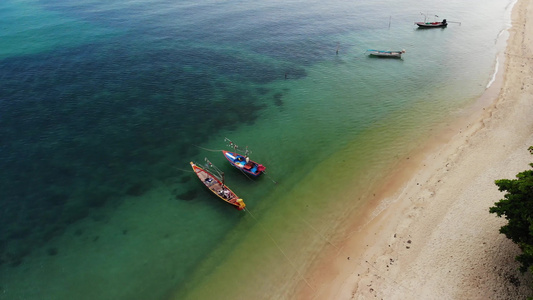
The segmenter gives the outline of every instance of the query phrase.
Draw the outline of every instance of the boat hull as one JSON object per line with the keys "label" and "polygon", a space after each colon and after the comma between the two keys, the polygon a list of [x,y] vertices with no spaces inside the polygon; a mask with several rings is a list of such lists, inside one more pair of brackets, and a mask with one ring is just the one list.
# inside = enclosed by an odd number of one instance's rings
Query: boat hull
{"label": "boat hull", "polygon": [[367,51],[369,54],[369,56],[384,58],[401,58],[402,54],[405,53],[405,50],[397,51],[393,51],[373,50],[367,50]]}
{"label": "boat hull", "polygon": [[368,55],[376,57],[393,58],[401,58],[401,54],[389,54],[375,53],[371,53]]}
{"label": "boat hull", "polygon": [[239,210],[243,210],[246,206],[242,199],[238,197],[235,193],[226,186],[215,176],[213,174],[191,162],[190,161],[191,166],[198,177],[203,184],[214,194],[219,198],[227,203],[231,204]]}
{"label": "boat hull", "polygon": [[247,161],[245,156],[241,155],[237,153],[223,150],[222,152],[227,160],[229,161],[231,165],[249,175],[256,177],[260,176],[265,171],[265,167],[262,165],[250,160]]}

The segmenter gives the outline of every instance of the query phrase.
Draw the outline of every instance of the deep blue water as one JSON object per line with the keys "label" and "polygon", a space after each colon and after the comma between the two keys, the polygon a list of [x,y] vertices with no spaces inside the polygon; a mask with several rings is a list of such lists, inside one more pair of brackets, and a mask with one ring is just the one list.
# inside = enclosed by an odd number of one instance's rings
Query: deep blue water
{"label": "deep blue water", "polygon": [[[136,4],[106,8],[107,2],[97,2],[68,6],[59,1],[39,1],[42,8],[102,26],[108,26],[127,32],[113,38],[73,47],[63,47],[41,53],[8,57],[1,60],[0,79],[1,118],[0,123],[0,176],[1,180],[0,197],[4,205],[0,217],[4,224],[0,232],[1,244],[16,243],[31,237],[35,243],[45,242],[70,224],[89,215],[91,211],[127,195],[140,195],[151,187],[153,179],[163,180],[176,174],[168,165],[182,163],[181,157],[191,157],[199,151],[190,144],[200,144],[221,129],[234,128],[240,124],[252,124],[265,104],[257,96],[267,91],[248,89],[245,83],[266,83],[279,78],[285,72],[306,76],[300,61],[310,62],[317,59],[316,55],[289,59],[282,66],[274,66],[202,46],[202,41],[232,43],[231,38],[238,38],[230,31],[222,38],[219,33],[193,28],[209,28],[222,20],[209,20],[204,24],[161,27],[160,22],[172,24],[172,20],[206,11],[204,6],[167,11],[168,3],[159,3],[162,14],[156,13],[158,22],[145,20],[154,16],[145,11],[158,11],[157,3]],[[0,263],[16,265],[29,250],[25,246],[23,250],[8,251],[2,246]],[[233,109],[233,103],[246,107],[249,113],[243,115]]]}

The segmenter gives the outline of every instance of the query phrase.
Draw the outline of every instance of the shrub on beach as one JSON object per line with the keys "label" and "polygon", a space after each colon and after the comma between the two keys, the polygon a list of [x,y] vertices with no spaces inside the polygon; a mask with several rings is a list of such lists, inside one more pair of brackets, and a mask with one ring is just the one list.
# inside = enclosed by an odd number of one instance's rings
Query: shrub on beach
{"label": "shrub on beach", "polygon": [[[504,198],[497,202],[490,209],[490,213],[495,213],[500,217],[504,216],[509,222],[500,228],[500,233],[504,234],[521,248],[522,253],[515,258],[521,264],[520,271],[525,272],[528,270],[533,273],[533,181],[533,170],[527,170],[516,174],[517,179],[504,179],[496,180],[495,183],[498,187],[500,191],[506,191]],[[533,155],[533,145],[528,149]],[[533,168],[533,162],[529,165]]]}

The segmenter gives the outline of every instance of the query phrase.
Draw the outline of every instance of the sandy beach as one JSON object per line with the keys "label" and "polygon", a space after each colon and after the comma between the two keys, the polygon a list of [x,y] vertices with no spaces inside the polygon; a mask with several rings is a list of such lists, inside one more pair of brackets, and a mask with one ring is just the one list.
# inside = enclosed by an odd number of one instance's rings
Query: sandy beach
{"label": "sandy beach", "polygon": [[523,299],[532,294],[530,276],[520,274],[514,258],[519,252],[519,248],[498,231],[506,221],[488,212],[489,208],[503,196],[493,182],[498,179],[514,178],[517,173],[528,169],[533,157],[526,149],[533,144],[533,64],[533,1],[518,0],[512,11],[512,24],[506,50],[500,58],[500,77],[461,119],[436,136],[417,153],[413,153],[376,194],[376,199],[366,213],[366,219],[355,221],[346,232],[347,238],[337,243],[337,249],[330,249],[331,254],[315,264],[298,293],[299,299]]}

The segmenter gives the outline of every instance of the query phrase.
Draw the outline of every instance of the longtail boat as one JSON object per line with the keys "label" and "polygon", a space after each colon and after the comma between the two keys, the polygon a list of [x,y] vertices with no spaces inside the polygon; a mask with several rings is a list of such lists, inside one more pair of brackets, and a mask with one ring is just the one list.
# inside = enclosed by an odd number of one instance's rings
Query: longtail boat
{"label": "longtail boat", "polygon": [[[420,29],[429,28],[445,28],[450,23],[457,23],[461,24],[460,22],[456,22],[448,21],[444,18],[441,22],[437,21],[428,21],[429,18],[427,14],[421,12],[421,14],[425,17],[423,22],[417,22],[413,23],[416,24]],[[434,14],[434,18],[439,18],[439,16]]]}
{"label": "longtail boat", "polygon": [[442,22],[415,22],[416,25],[420,27],[418,28],[438,28],[447,27],[448,23],[447,22],[444,18]]}
{"label": "longtail boat", "polygon": [[245,173],[250,175],[254,177],[257,177],[263,174],[266,169],[263,165],[249,159],[249,151],[246,146],[245,154],[244,155],[237,153],[238,146],[229,139],[225,138],[225,142],[229,142],[229,146],[235,150],[234,152],[223,150],[222,151],[225,157],[230,163],[231,165]]}
{"label": "longtail boat", "polygon": [[380,50],[376,50],[370,49],[366,51],[368,52],[370,56],[382,57],[389,58],[401,58],[401,55],[407,51],[403,50],[390,51]]}
{"label": "longtail boat", "polygon": [[[223,176],[223,172],[220,178],[212,173],[198,166],[194,162],[189,162],[192,168],[202,183],[213,193],[219,198],[228,203],[234,206],[239,210],[245,209],[245,205],[244,201],[240,198],[230,189],[224,184]],[[206,158],[208,166],[212,165]]]}

